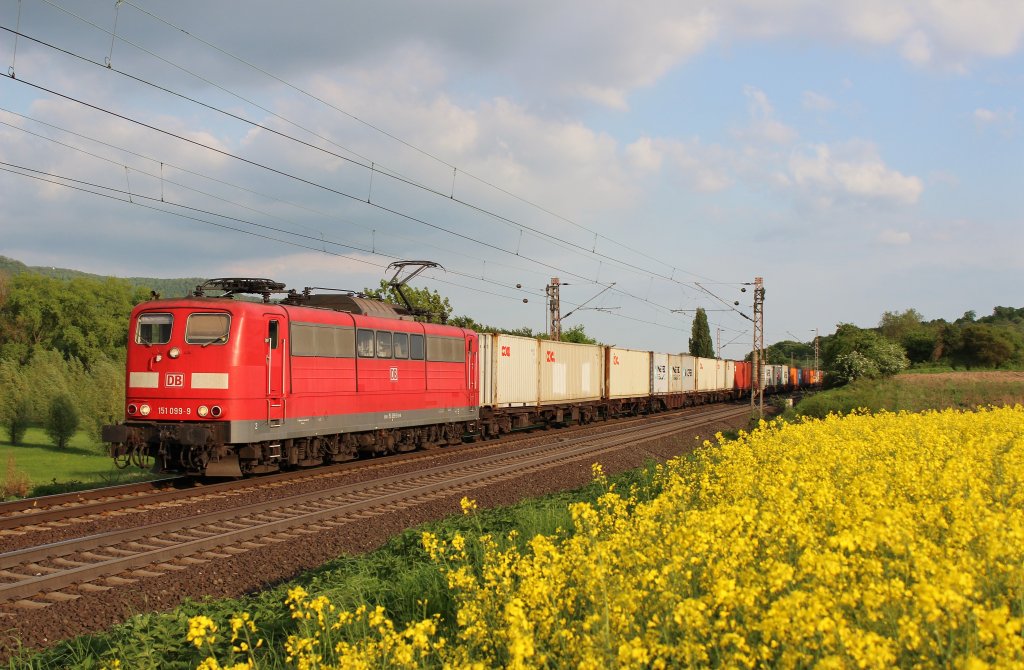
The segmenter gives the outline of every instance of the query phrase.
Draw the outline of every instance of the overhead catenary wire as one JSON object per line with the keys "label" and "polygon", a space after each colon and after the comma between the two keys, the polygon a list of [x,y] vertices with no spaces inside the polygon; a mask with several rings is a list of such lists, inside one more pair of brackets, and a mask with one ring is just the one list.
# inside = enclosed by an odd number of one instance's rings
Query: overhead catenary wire
{"label": "overhead catenary wire", "polygon": [[[193,38],[230,57],[299,92],[329,106],[339,112],[351,117],[368,126],[442,163],[453,170],[453,181],[455,174],[459,171],[457,167],[440,159],[432,154],[426,152],[362,119],[355,117],[344,110],[266,71],[210,43],[195,36],[181,28],[159,17],[136,5],[129,3],[138,10]],[[624,248],[656,261],[672,269],[670,275],[655,273],[648,269],[596,251],[596,246],[588,252],[609,261],[658,278],[684,285],[689,283],[677,281],[674,277],[676,270],[699,277],[701,276],[659,261],[648,254],[638,251],[569,220],[546,209],[527,199],[521,197],[482,179],[462,170],[463,173],[499,191],[507,194],[541,210],[551,215],[555,216],[595,235],[595,242],[598,236],[604,237]],[[336,146],[340,146],[332,141],[261,106],[256,103],[233,92],[185,68],[162,57],[122,36],[118,36],[102,27],[49,0],[43,1],[61,11],[111,36],[113,41],[114,37],[144,52],[225,92],[259,108],[286,122]],[[454,197],[454,190],[448,198],[460,204],[477,210],[505,223],[524,228],[534,234],[553,240],[571,250],[587,251],[585,247],[560,238],[508,218],[486,209]],[[430,188],[404,177],[393,171],[378,171],[379,163],[370,160],[370,165],[360,164],[362,167],[370,169],[372,179],[372,172],[376,171],[415,187],[424,189],[436,195],[445,197],[445,194],[435,189]],[[254,123],[240,117],[193,99],[129,74],[118,71],[118,73],[159,89],[228,115],[248,123]],[[90,59],[39,41],[40,43],[96,65],[100,64]],[[701,290],[721,301],[721,299],[708,289],[701,286]],[[294,138],[289,138],[322,151],[326,150]],[[265,126],[260,126],[271,132],[280,133]],[[341,159],[347,159],[339,155],[332,154]],[[345,150],[357,155],[349,149],[341,147]],[[370,159],[361,156],[365,161]],[[600,283],[595,278],[594,283]],[[108,63],[107,68],[111,69]],[[281,136],[290,137],[286,135]]]}
{"label": "overhead catenary wire", "polygon": [[[603,282],[598,282],[591,278],[581,274],[567,271],[563,268],[557,268],[550,264],[546,263],[542,263],[534,259],[524,255],[519,254],[517,250],[516,256],[523,258],[531,262],[536,263],[540,263],[542,267],[546,267],[552,269],[552,270],[561,274],[566,274],[583,280],[590,283],[600,284],[603,285]],[[458,200],[459,203],[474,209],[479,212],[486,215],[491,216],[499,220],[502,220],[518,226],[520,225],[519,223],[495,213],[488,210],[484,208],[479,207],[471,203],[466,202],[450,197],[454,195],[454,186],[452,190],[448,195],[449,199]],[[646,303],[654,308],[669,311],[673,311],[646,298],[635,295],[627,291],[617,290],[614,292],[616,292],[631,298],[641,303]],[[433,226],[433,225],[416,217],[411,217],[406,214],[402,212],[397,211],[392,208],[383,207],[382,209],[398,216],[411,220],[417,221],[424,224],[446,232],[451,233],[451,231],[447,230],[442,227]],[[469,236],[461,235],[457,233],[452,233],[465,239],[469,239],[477,243],[482,243],[486,246],[488,246],[493,249],[497,249],[504,253],[511,253],[509,250],[494,246],[480,240],[477,240]],[[669,280],[684,285],[692,285],[692,283],[681,282],[677,280],[675,280],[673,276],[666,277],[662,275],[656,275],[660,278]],[[463,170],[459,170],[456,166],[452,166],[452,175],[453,181],[458,171],[462,171],[466,175],[475,178],[477,178]],[[699,286],[700,290],[712,296],[721,301],[721,298],[719,298],[712,292],[707,289],[703,286]],[[623,263],[617,259],[611,257],[606,255],[601,256],[613,263],[620,264]],[[186,97],[186,99],[211,109],[217,109],[198,101],[196,101]],[[493,187],[514,197],[520,197],[491,184],[487,184]],[[650,272],[651,271],[641,268],[636,267],[638,266],[632,266],[635,268],[649,275],[655,276],[655,274]],[[54,91],[50,91],[47,89],[43,88],[43,90],[46,90],[52,94],[59,95],[62,97],[66,97],[75,101],[80,103],[80,101],[70,98]],[[414,186],[420,187],[421,186],[409,180],[399,179],[399,180]],[[381,167],[377,163],[378,174],[386,174],[390,177],[393,177],[393,175],[378,169]],[[303,141],[296,138],[291,138],[291,137],[281,133],[277,133],[283,137],[297,141],[301,142]],[[149,84],[149,82],[145,82],[137,78],[132,75],[128,75],[124,73],[118,73],[129,77],[138,81],[142,81],[145,83]],[[303,143],[312,148],[323,151],[327,151],[323,149],[314,145],[310,145],[309,143]],[[141,124],[159,132],[164,132],[160,129],[146,124]],[[165,89],[162,87],[157,86],[157,88],[168,91],[170,94],[179,95],[168,89]],[[673,273],[679,269],[667,264],[667,267],[672,267]],[[480,279],[480,277],[473,275],[467,275],[465,276],[470,276],[475,279]],[[350,194],[342,193],[340,194],[348,197],[352,197]],[[179,136],[175,136],[182,140],[189,141],[187,138],[182,138]],[[434,193],[438,193],[435,189],[427,189]],[[371,162],[370,169],[374,169],[374,163]],[[338,155],[334,155],[339,158],[345,159],[345,157]],[[89,59],[85,59],[94,64],[98,64]],[[236,156],[232,156],[241,160],[247,160]],[[704,282],[711,284],[716,284],[719,282]],[[268,169],[275,170],[272,167],[266,166]],[[131,119],[125,119],[130,121],[135,122],[137,121]],[[662,325],[652,322],[646,322],[649,323],[654,323],[654,325]],[[288,174],[282,171],[278,171],[282,174]],[[547,212],[550,214],[557,216],[557,215],[551,212]],[[121,36],[117,36],[118,40],[122,39]],[[271,129],[267,128],[272,132],[278,132]],[[743,314],[737,310],[732,310],[738,313]],[[595,241],[597,235],[600,235],[595,232]],[[99,111],[107,111],[109,114],[109,110],[102,110]],[[525,202],[529,202],[528,200],[522,199]],[[623,247],[629,249],[624,244]],[[94,106],[95,109],[101,109],[99,108]],[[108,30],[107,34],[111,34]],[[236,117],[243,121],[240,117]],[[206,148],[216,150],[209,147]],[[355,164],[359,164],[357,160]],[[54,3],[47,3],[52,5]],[[303,126],[296,126],[301,128]],[[113,34],[112,36],[112,42],[113,40]],[[325,137],[320,139],[326,139]],[[535,204],[534,202],[529,204]],[[174,136],[173,132],[171,135]],[[283,119],[283,117],[278,117]],[[600,237],[604,237],[603,235]],[[722,282],[725,284],[726,282]],[[74,56],[78,57],[77,55]]]}
{"label": "overhead catenary wire", "polygon": [[[376,202],[368,202],[356,195],[292,174],[288,172],[203,143],[199,141],[97,105],[22,78],[17,79],[6,78],[22,84],[139,126],[215,153],[325,191],[359,202],[410,221],[417,223],[499,252],[516,256],[553,271],[562,273],[589,283],[598,283],[586,276],[551,264],[447,228],[423,219]],[[627,291],[617,289],[616,292],[670,313],[672,309]]]}
{"label": "overhead catenary wire", "polygon": [[[280,238],[267,234],[244,229],[202,218],[196,214],[205,214],[288,235],[302,237],[315,241],[320,239],[304,235],[184,205],[160,200],[151,196],[132,194],[127,190],[118,189],[0,161],[0,171],[7,172],[93,195],[107,198],[131,205],[263,239],[334,256],[386,270],[386,265],[361,258],[327,250],[320,247]],[[510,296],[482,289],[477,286],[469,286],[434,276],[432,280],[442,284],[497,297],[518,301],[520,296]],[[678,332],[684,332],[682,328],[626,315],[612,314],[636,323],[654,326]],[[140,202],[144,200],[156,202],[192,212],[187,214]],[[472,280],[475,276],[465,275]]]}

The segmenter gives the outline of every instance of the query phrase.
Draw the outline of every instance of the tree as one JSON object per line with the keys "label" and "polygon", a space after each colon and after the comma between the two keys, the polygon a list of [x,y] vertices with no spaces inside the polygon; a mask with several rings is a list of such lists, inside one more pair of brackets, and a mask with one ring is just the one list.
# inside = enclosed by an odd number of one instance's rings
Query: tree
{"label": "tree", "polygon": [[826,338],[822,350],[823,367],[828,374],[828,379],[840,383],[845,383],[861,377],[871,378],[896,374],[906,368],[909,362],[901,345],[886,338],[871,330],[861,329],[852,324],[845,323],[839,325],[833,335]]}
{"label": "tree", "polygon": [[879,328],[882,335],[894,341],[902,343],[907,335],[920,328],[922,321],[922,315],[913,308],[910,308],[901,313],[891,312],[887,311],[883,313],[879,323]]}
{"label": "tree", "polygon": [[561,341],[585,344],[598,344],[597,340],[586,335],[583,324],[578,324],[561,333]]}
{"label": "tree", "polygon": [[706,314],[704,308],[697,308],[692,324],[691,332],[691,336],[688,343],[690,355],[706,358],[715,358],[715,353],[713,343]]}
{"label": "tree", "polygon": [[31,422],[31,405],[26,398],[22,398],[15,402],[6,418],[9,440],[12,445],[20,445]]}
{"label": "tree", "polygon": [[971,323],[961,328],[959,345],[953,354],[958,361],[970,366],[997,367],[1011,362],[1022,348],[1021,337],[1009,327],[1000,327],[985,323]]}
{"label": "tree", "polygon": [[[436,290],[432,291],[426,288],[420,289],[406,285],[402,287],[402,291],[415,311],[423,312],[424,316],[417,316],[417,320],[427,321],[433,323],[447,323],[452,312],[452,308],[448,298],[440,295]],[[395,305],[406,307],[405,303],[396,289],[385,280],[381,280],[379,288],[375,289],[365,288],[363,293],[368,297]]]}
{"label": "tree", "polygon": [[45,431],[57,447],[64,448],[77,429],[79,422],[79,415],[70,397],[64,393],[55,397],[51,403],[45,423]]}

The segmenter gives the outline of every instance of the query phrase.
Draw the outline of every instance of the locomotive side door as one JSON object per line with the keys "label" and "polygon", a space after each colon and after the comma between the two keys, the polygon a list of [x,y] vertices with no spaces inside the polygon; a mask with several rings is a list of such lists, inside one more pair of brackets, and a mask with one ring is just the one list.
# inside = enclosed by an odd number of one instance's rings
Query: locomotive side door
{"label": "locomotive side door", "polygon": [[284,315],[276,314],[265,314],[263,329],[266,352],[266,375],[267,417],[270,427],[282,426],[286,413],[285,384],[286,372],[286,332]]}

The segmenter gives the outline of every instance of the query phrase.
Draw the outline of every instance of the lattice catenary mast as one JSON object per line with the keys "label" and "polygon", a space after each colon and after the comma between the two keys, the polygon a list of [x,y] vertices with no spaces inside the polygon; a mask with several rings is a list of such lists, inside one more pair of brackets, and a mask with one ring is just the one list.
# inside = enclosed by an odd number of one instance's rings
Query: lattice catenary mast
{"label": "lattice catenary mast", "polygon": [[753,319],[753,342],[751,392],[751,410],[757,409],[759,416],[763,418],[764,413],[763,404],[763,370],[765,362],[764,345],[763,315],[764,290],[762,277],[755,277],[754,286]]}

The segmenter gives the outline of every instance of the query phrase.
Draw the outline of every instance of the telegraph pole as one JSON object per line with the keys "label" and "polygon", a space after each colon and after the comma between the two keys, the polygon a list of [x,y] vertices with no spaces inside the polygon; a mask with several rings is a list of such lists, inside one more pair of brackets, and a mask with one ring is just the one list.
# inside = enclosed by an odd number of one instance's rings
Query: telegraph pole
{"label": "telegraph pole", "polygon": [[560,298],[559,294],[560,284],[559,278],[554,277],[546,288],[546,292],[548,299],[548,329],[550,338],[554,341],[560,341],[561,327],[560,304]]}
{"label": "telegraph pole", "polygon": [[764,417],[763,400],[764,391],[763,386],[764,348],[763,316],[764,289],[762,277],[755,277],[754,286],[753,319],[753,340],[751,394],[751,412],[756,407],[760,417]]}

